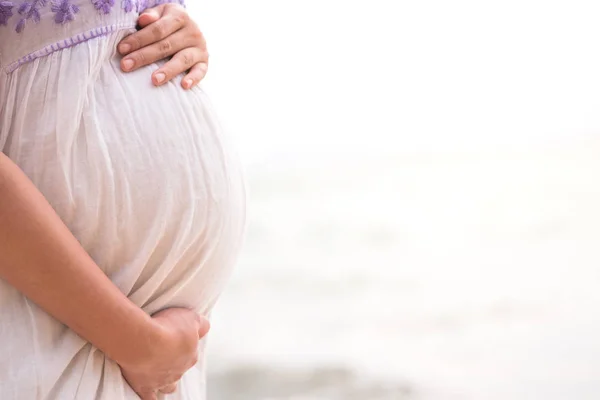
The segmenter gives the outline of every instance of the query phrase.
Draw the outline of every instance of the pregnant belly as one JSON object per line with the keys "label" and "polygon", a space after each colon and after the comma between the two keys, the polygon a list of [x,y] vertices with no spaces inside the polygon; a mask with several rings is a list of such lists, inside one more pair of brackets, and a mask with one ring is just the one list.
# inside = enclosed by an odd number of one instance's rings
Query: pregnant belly
{"label": "pregnant belly", "polygon": [[156,89],[151,85],[150,74],[156,65],[126,75],[119,70],[119,60],[114,50],[122,34],[89,41],[85,47],[75,46],[15,70],[8,104],[16,104],[7,133],[0,141],[3,151],[19,165],[48,199],[62,219],[97,263],[124,293],[150,313],[172,306],[192,307],[203,313],[208,312],[220,292],[238,253],[244,226],[244,190],[238,164],[223,135],[206,95],[199,89],[184,92],[177,81]]}

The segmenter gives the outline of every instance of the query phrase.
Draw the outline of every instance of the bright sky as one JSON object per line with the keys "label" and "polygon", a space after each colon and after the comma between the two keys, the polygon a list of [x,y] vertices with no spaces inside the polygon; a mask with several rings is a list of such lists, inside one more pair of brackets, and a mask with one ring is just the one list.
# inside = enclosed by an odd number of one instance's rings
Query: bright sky
{"label": "bright sky", "polygon": [[234,133],[246,159],[258,159],[282,153],[304,154],[308,151],[397,152],[414,149],[422,150],[487,149],[500,145],[514,147],[535,146],[561,139],[600,135],[600,3],[596,1],[506,0],[501,2],[456,0],[395,1],[307,0],[296,2],[276,0],[204,0],[189,6],[200,22],[209,42],[211,64],[206,86],[227,128]]}

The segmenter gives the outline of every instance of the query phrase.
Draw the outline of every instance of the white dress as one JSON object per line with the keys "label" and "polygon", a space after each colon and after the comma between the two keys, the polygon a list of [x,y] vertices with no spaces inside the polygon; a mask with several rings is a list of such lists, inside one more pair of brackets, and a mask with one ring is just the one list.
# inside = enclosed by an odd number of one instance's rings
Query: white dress
{"label": "white dress", "polygon": [[[150,78],[157,65],[148,66],[132,73],[121,73],[116,46],[123,37],[134,31],[138,13],[149,5],[131,0],[0,0],[0,149],[28,175],[97,264],[123,293],[150,314],[168,307],[191,307],[205,315],[210,312],[235,262],[242,240],[245,216],[245,192],[240,167],[220,129],[205,93],[199,87],[187,92],[180,87],[180,77],[160,88],[153,87]],[[117,364],[0,279],[0,400],[61,399],[138,399],[122,377]],[[204,364],[202,360],[184,376],[176,393],[162,398],[196,400],[205,398]]]}

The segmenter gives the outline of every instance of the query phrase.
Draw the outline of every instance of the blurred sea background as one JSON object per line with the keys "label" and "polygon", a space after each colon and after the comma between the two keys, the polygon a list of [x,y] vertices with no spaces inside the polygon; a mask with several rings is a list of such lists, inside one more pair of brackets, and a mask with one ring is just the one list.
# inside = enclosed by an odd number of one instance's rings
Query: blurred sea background
{"label": "blurred sea background", "polygon": [[215,310],[209,348],[209,400],[596,400],[600,398],[600,28],[600,3],[591,1],[398,1],[306,0],[301,2],[206,0],[188,5],[207,37],[212,62],[204,86],[211,96],[227,130],[235,139],[248,174],[248,237],[236,271]]}

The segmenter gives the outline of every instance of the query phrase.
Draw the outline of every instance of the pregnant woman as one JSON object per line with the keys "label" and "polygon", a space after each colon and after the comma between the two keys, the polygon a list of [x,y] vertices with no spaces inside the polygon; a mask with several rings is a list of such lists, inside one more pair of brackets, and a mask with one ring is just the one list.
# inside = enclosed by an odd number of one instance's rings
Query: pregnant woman
{"label": "pregnant woman", "polygon": [[[157,22],[134,34],[140,13],[150,5],[145,0],[0,0],[0,225],[0,399],[44,399],[152,399],[163,396],[169,399],[193,400],[204,399],[203,335],[209,330],[203,317],[209,314],[237,257],[243,236],[245,196],[239,166],[220,128],[204,91],[194,85],[203,71],[203,66],[171,79],[172,63],[194,64],[193,53],[144,66],[149,54],[135,48],[146,45],[143,32],[170,35],[181,42],[171,24]],[[164,41],[147,48],[169,52]],[[162,4],[159,9],[162,13],[176,6]],[[171,21],[180,22],[182,12]]]}

